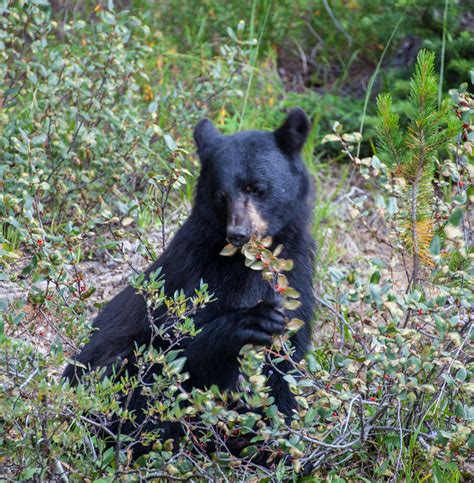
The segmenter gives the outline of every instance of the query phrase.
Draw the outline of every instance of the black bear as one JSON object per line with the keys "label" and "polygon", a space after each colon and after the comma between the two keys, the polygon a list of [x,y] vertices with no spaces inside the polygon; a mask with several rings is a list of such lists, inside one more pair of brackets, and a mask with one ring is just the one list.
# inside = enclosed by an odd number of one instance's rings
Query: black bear
{"label": "black bear", "polygon": [[[294,269],[288,273],[289,284],[300,292],[301,306],[290,315],[304,321],[305,325],[292,337],[295,361],[302,358],[310,342],[310,321],[315,305],[312,282],[313,272],[314,242],[310,233],[313,199],[312,183],[300,156],[300,152],[310,130],[310,122],[302,109],[295,109],[290,112],[282,126],[272,132],[246,131],[227,136],[222,135],[207,118],[202,120],[195,127],[194,135],[201,166],[192,212],[159,258],[145,273],[161,268],[165,278],[166,293],[171,295],[177,290],[183,290],[186,295],[192,295],[203,279],[216,300],[194,315],[194,324],[200,331],[195,337],[186,339],[181,346],[187,359],[184,370],[190,374],[189,386],[203,388],[215,384],[223,391],[237,387],[239,372],[239,352],[245,344],[271,345],[273,335],[285,332],[285,319],[271,286],[261,278],[261,273],[245,267],[240,253],[230,257],[221,256],[220,251],[229,242],[240,248],[253,234],[258,237],[271,236],[275,245],[284,244],[282,257],[294,259]],[[69,364],[63,374],[74,385],[85,371],[105,367],[105,374],[111,374],[118,361],[125,361],[132,368],[136,347],[152,343],[158,348],[170,343],[153,336],[145,299],[129,286],[107,303],[94,322],[95,330],[89,341],[75,358],[79,365]],[[291,362],[281,362],[278,371],[267,371],[271,392],[280,411],[290,418],[296,403],[282,374],[290,370]],[[138,425],[143,418],[141,414],[150,401],[138,392],[128,399],[128,408],[136,412]],[[160,307],[152,315],[155,324],[163,324],[166,319],[165,308]],[[174,437],[172,426],[162,425],[163,438]],[[123,432],[132,433],[132,428],[122,428]]]}

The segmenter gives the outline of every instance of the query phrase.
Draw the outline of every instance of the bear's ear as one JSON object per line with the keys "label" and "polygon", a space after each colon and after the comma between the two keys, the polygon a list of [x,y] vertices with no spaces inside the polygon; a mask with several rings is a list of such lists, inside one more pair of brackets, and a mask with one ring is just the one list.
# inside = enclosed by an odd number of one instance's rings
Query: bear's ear
{"label": "bear's ear", "polygon": [[194,139],[199,152],[204,149],[216,139],[220,134],[220,133],[209,119],[204,118],[199,121],[195,127],[194,132]]}
{"label": "bear's ear", "polygon": [[275,131],[275,135],[277,143],[282,150],[291,154],[295,152],[299,152],[303,146],[306,140],[310,130],[311,124],[305,112],[300,108],[296,108],[291,110],[282,126]]}

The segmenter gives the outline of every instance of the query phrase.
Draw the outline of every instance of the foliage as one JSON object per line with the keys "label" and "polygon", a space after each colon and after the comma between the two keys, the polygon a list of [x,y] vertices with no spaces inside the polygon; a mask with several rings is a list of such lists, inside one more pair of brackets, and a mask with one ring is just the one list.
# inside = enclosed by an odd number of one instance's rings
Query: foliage
{"label": "foliage", "polygon": [[[155,210],[163,215],[166,205],[176,206],[177,189],[192,182],[190,170],[194,165],[189,156],[192,126],[209,109],[229,99],[242,97],[242,91],[238,87],[247,74],[237,72],[236,67],[249,55],[242,46],[222,45],[222,55],[199,69],[203,78],[196,89],[187,79],[175,84],[168,81],[170,75],[179,75],[180,65],[163,65],[162,53],[167,46],[153,47],[153,33],[140,19],[123,12],[116,15],[106,9],[98,9],[93,24],[78,19],[61,25],[50,20],[50,12],[43,2],[20,2],[4,7],[2,19],[2,42],[9,48],[2,51],[1,78],[4,91],[0,121],[0,144],[2,148],[2,163],[0,167],[1,259],[11,271],[7,277],[15,279],[31,275],[33,282],[45,281],[60,291],[79,293],[82,301],[91,293],[67,279],[78,276],[75,270],[60,270],[63,265],[74,265],[93,253],[89,239],[103,238],[105,250],[122,245],[123,227],[131,227],[140,241],[139,249],[150,256],[150,248],[145,239],[150,226],[159,225],[165,242],[165,218],[152,216]],[[153,56],[158,68],[148,74],[145,67]],[[155,81],[163,86],[155,90],[149,84]]]}
{"label": "foliage", "polygon": [[[417,459],[424,457],[416,451],[417,445],[426,453],[433,477],[444,480],[457,479],[465,462],[469,474],[468,460],[458,457],[462,451],[467,459],[471,448],[472,416],[470,375],[469,346],[473,338],[472,327],[473,285],[472,248],[469,244],[468,214],[472,208],[472,148],[472,98],[464,85],[458,90],[451,90],[451,98],[456,102],[453,110],[463,121],[456,134],[453,128],[457,125],[449,119],[447,101],[436,109],[436,80],[433,74],[433,55],[423,51],[419,56],[418,67],[412,83],[411,108],[408,112],[411,122],[405,134],[400,128],[397,115],[392,111],[390,95],[379,97],[380,124],[379,131],[380,155],[362,159],[353,154],[361,138],[359,133],[345,134],[341,125],[335,122],[333,134],[325,135],[324,142],[338,142],[365,179],[373,181],[380,192],[374,200],[384,218],[382,227],[372,229],[366,220],[366,197],[353,200],[353,217],[360,218],[360,225],[371,233],[379,243],[389,247],[389,260],[374,258],[369,261],[369,277],[364,279],[358,271],[333,271],[331,275],[338,287],[344,282],[354,287],[333,300],[338,310],[333,312],[345,322],[355,317],[377,340],[374,353],[370,355],[366,347],[364,359],[370,368],[360,384],[375,385],[373,401],[381,397],[392,398],[392,404],[398,405],[397,413],[389,417],[400,430],[399,458],[382,466],[380,476],[397,477],[399,470],[406,478],[425,479],[424,472],[413,473]],[[429,249],[430,262],[422,274],[414,272],[417,256],[413,251],[413,245],[399,235],[407,230],[406,214],[398,207],[406,203],[411,210],[415,182],[425,184],[421,197],[416,199],[414,212],[420,216],[410,229],[429,237],[424,248],[426,256]],[[350,311],[350,306],[356,301],[372,304],[372,311],[365,305],[356,313]],[[402,263],[406,281],[402,283],[395,267]],[[407,428],[410,434],[404,441],[402,428]],[[433,226],[429,229],[422,223],[426,219]],[[451,416],[463,414],[456,423]],[[391,381],[390,390],[386,392],[386,381]],[[358,378],[362,371],[356,364],[356,373]],[[395,430],[385,423],[383,430]],[[436,158],[437,153],[451,158]],[[444,464],[435,461],[442,455]],[[383,442],[390,447],[386,435]],[[414,258],[410,267],[409,256]],[[324,300],[326,308],[332,306]]]}
{"label": "foliage", "polygon": [[[388,96],[380,97],[380,142],[376,156],[361,157],[356,150],[363,137],[337,123],[320,144],[331,119],[338,119],[352,130],[358,128],[362,102],[338,96],[362,56],[376,62],[390,32],[380,25],[394,25],[404,8],[408,8],[396,46],[421,17],[431,19],[422,25],[426,44],[437,50],[441,2],[409,1],[381,11],[379,1],[331,3],[333,15],[352,40],[353,51],[323,4],[308,2],[177,2],[114,2],[86,3],[59,1],[52,10],[44,0],[0,2],[0,188],[0,465],[2,478],[11,480],[116,481],[154,479],[263,479],[283,481],[304,476],[341,481],[425,480],[454,481],[470,479],[473,446],[472,367],[473,275],[472,271],[473,135],[474,100],[466,85],[450,91],[451,104],[438,105],[432,54],[423,53],[407,100],[407,82],[394,83],[392,105]],[[316,287],[320,306],[314,318],[313,348],[285,377],[298,401],[298,411],[288,425],[277,411],[262,373],[263,362],[275,365],[292,351],[286,335],[271,349],[246,348],[242,353],[241,390],[227,395],[215,389],[185,391],[184,358],[174,347],[159,352],[136,346],[139,371],[110,380],[93,373],[76,389],[60,380],[61,369],[89,334],[91,316],[106,299],[94,270],[103,265],[108,287],[117,264],[152,309],[165,304],[173,322],[153,335],[177,340],[195,335],[192,312],[214,301],[204,282],[192,297],[163,295],[166,281],[158,271],[146,279],[138,274],[165,244],[188,208],[197,163],[192,157],[191,130],[199,117],[209,114],[224,131],[275,126],[285,108],[301,103],[315,121],[304,155],[318,187],[314,229],[319,246]],[[135,418],[127,409],[126,397],[148,377],[146,368],[159,364],[159,375],[147,389],[154,398],[149,417],[183,425],[185,436],[177,445],[146,432],[140,442],[152,448],[151,454],[133,463],[130,450],[137,442],[106,432],[111,419],[127,423]],[[279,250],[268,238],[245,246],[243,263],[260,270],[292,309],[298,301],[282,272],[291,269],[291,261],[278,259]],[[303,48],[302,58],[316,63],[309,84],[332,92],[287,92],[275,72],[274,43],[279,49],[286,41]],[[406,237],[407,201],[419,174],[426,194],[416,200],[430,224],[430,264],[421,267],[414,285],[411,247]],[[458,33],[463,16],[449,16],[446,81],[466,72],[471,33]],[[450,108],[462,122],[454,134],[448,121]],[[450,12],[463,11],[463,4],[450,2]],[[246,91],[249,95],[246,116],[241,109]],[[420,148],[430,152],[420,165]],[[391,85],[388,69],[382,84]],[[263,39],[258,53],[254,37]],[[329,141],[339,142],[341,155]],[[351,167],[338,162],[348,156]],[[291,322],[288,330],[297,330],[298,322]],[[263,28],[268,7],[272,14]],[[307,55],[316,44],[315,57]],[[129,3],[131,12],[119,9]]]}

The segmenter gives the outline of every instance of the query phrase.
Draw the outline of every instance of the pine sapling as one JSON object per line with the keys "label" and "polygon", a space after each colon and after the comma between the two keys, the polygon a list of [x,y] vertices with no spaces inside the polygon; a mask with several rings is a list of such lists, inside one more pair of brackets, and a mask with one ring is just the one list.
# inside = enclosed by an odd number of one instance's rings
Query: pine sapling
{"label": "pine sapling", "polygon": [[438,91],[437,77],[434,70],[435,57],[433,53],[423,50],[418,55],[415,73],[411,81],[411,87],[406,114],[408,123],[406,129],[401,129],[399,115],[394,111],[390,94],[379,95],[377,102],[380,121],[377,130],[377,138],[380,156],[384,161],[393,175],[400,194],[400,207],[399,224],[402,234],[403,243],[412,255],[413,267],[410,281],[413,286],[419,282],[421,264],[432,265],[429,248],[434,232],[433,209],[433,181],[435,160],[438,152],[446,149],[448,141],[454,136],[457,130],[456,120],[450,115],[450,106],[447,100],[443,101],[438,108],[437,89]]}

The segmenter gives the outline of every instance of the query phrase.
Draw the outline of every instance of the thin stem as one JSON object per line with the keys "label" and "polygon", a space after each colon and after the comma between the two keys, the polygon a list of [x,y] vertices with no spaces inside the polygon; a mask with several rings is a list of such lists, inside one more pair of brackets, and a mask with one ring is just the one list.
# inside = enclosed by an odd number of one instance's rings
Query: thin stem
{"label": "thin stem", "polygon": [[[381,66],[387,51],[405,15],[406,9],[401,15],[390,36],[378,62],[376,68],[369,81],[368,87],[365,99],[364,104],[359,131],[362,135],[364,126],[365,120],[369,99],[371,95],[375,81],[378,75]],[[361,141],[359,141],[357,148],[357,157],[361,156],[360,155]]]}
{"label": "thin stem", "polygon": [[270,0],[266,11],[263,24],[260,32],[259,37],[254,53],[253,58],[251,62],[251,69],[249,79],[246,90],[239,124],[239,130],[243,129],[242,128],[243,122],[245,115],[246,108],[248,101],[251,85],[252,84],[256,61],[258,56],[259,50],[265,29],[269,14],[270,9],[272,5],[272,0]]}
{"label": "thin stem", "polygon": [[440,72],[438,92],[438,110],[441,105],[442,93],[442,89],[444,76],[445,60],[446,41],[447,35],[447,22],[448,14],[449,0],[445,0],[445,4],[443,18],[443,29],[442,38],[441,57]]}
{"label": "thin stem", "polygon": [[412,184],[411,203],[411,225],[413,249],[413,265],[411,282],[413,288],[417,285],[419,269],[419,249],[418,244],[417,221],[417,207],[416,188],[416,184]]}

